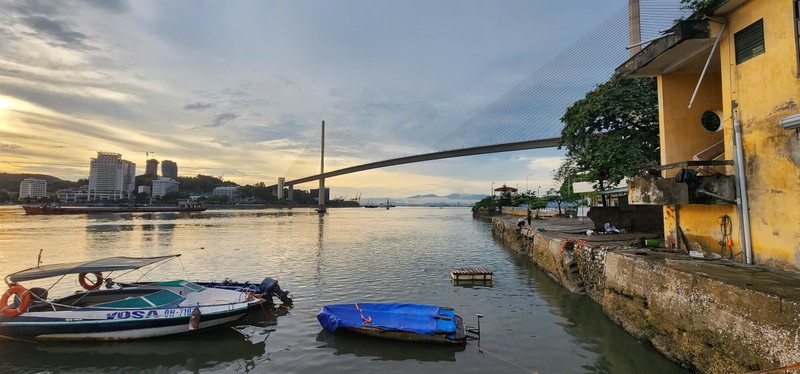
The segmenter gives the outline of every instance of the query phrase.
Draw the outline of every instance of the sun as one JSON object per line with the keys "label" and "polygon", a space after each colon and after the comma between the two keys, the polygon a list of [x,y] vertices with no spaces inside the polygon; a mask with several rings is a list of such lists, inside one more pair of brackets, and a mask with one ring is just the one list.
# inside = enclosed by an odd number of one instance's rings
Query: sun
{"label": "sun", "polygon": [[8,100],[2,99],[0,99],[0,110],[9,109],[12,107],[12,103]]}

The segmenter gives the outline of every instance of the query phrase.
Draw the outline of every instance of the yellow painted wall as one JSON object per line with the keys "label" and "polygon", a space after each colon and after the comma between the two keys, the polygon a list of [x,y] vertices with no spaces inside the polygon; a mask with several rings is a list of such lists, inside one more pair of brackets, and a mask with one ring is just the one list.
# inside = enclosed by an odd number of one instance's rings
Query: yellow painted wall
{"label": "yellow painted wall", "polygon": [[[693,155],[723,139],[725,131],[710,132],[701,126],[700,117],[705,110],[722,113],[721,84],[719,72],[708,72],[704,78],[692,107],[687,107],[701,74],[670,74],[658,76],[659,89],[661,158],[661,164],[692,160]],[[735,205],[683,205],[678,208],[678,222],[693,249],[701,248],[712,251],[717,251],[721,248],[718,243],[722,238],[719,226],[719,218],[726,214],[736,222]],[[676,247],[676,235],[675,208],[671,206],[664,206],[665,241],[668,247]],[[663,177],[673,178],[679,169],[673,169],[664,172]],[[739,247],[738,231],[734,231],[734,247]],[[726,159],[732,159],[732,155],[726,147]],[[741,252],[741,249],[734,248],[734,252]],[[739,227],[737,222],[734,227]]]}
{"label": "yellow painted wall", "polygon": [[[800,136],[793,131],[783,129],[778,122],[782,117],[800,113],[800,82],[792,0],[750,0],[726,16],[728,21],[720,43],[721,72],[713,73],[701,87],[695,108],[686,109],[697,79],[695,74],[667,74],[659,77],[659,96],[661,129],[662,163],[690,160],[703,144],[711,144],[714,137],[724,136],[726,159],[733,159],[733,100],[737,102],[736,112],[742,124],[747,194],[750,204],[752,245],[755,263],[788,270],[800,270]],[[734,253],[743,251],[739,220],[735,206],[684,205],[679,207],[680,226],[690,241],[710,250],[718,250],[721,237],[718,218],[727,213],[733,220]],[[760,19],[764,20],[765,52],[736,66],[735,60],[734,34]],[[724,133],[708,135],[697,122],[704,109],[722,109]],[[665,207],[665,240],[674,243],[675,215],[674,207]],[[712,35],[716,34],[721,25],[713,24]],[[664,177],[673,177],[676,169]],[[730,166],[727,173],[735,174]]]}
{"label": "yellow painted wall", "polygon": [[[784,130],[779,123],[780,119],[786,116],[800,113],[800,83],[792,4],[792,0],[751,0],[727,16],[729,22],[726,40],[721,44],[721,57],[724,112],[726,117],[732,117],[731,99],[738,103],[738,113],[743,129],[743,140],[750,207],[752,240],[755,262],[783,269],[800,270],[800,139],[794,131]],[[764,25],[765,52],[736,66],[733,39],[734,33],[763,18]]]}

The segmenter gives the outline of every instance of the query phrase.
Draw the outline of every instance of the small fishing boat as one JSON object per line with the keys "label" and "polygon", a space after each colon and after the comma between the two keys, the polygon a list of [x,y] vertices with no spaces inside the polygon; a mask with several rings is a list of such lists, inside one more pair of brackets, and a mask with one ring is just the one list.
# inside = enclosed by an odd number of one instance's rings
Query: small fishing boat
{"label": "small fishing boat", "polygon": [[[125,340],[158,337],[205,329],[230,323],[245,317],[249,310],[265,303],[264,299],[258,298],[251,292],[206,287],[187,281],[180,280],[109,289],[101,289],[104,280],[101,273],[137,269],[179,256],[179,255],[146,258],[114,257],[91,261],[40,266],[10,274],[4,278],[9,287],[0,300],[0,337],[27,340]],[[51,278],[57,279],[53,286],[70,274],[77,274],[84,290],[64,297],[49,299],[47,290],[43,288],[26,289],[19,282]],[[90,281],[90,274],[94,274],[96,281]]]}
{"label": "small fishing boat", "polygon": [[318,321],[325,330],[332,332],[343,329],[380,338],[416,342],[444,343],[449,344],[464,344],[467,338],[465,326],[461,317],[455,314],[453,309],[444,307],[418,304],[386,303],[356,303],[354,304],[336,304],[324,306],[317,316]]}

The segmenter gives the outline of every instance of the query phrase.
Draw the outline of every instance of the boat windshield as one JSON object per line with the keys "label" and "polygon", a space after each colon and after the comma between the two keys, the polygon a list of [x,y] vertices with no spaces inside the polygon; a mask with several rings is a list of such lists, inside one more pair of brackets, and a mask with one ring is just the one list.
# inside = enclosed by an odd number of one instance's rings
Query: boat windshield
{"label": "boat windshield", "polygon": [[155,287],[182,287],[186,288],[189,292],[196,292],[200,291],[205,288],[205,287],[189,281],[181,280],[174,280],[172,281],[168,281],[156,283],[151,284],[150,286]]}

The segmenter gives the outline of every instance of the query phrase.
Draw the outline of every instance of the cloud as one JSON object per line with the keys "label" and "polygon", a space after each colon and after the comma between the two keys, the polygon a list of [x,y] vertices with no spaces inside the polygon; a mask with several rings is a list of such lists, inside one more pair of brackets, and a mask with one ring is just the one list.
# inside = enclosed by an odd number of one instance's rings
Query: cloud
{"label": "cloud", "polygon": [[80,32],[71,30],[66,23],[38,15],[23,18],[24,24],[34,30],[34,33],[26,33],[27,35],[39,37],[43,39],[50,39],[47,43],[54,46],[78,50],[97,50],[97,48],[88,44],[90,37]]}
{"label": "cloud", "polygon": [[114,13],[123,13],[127,12],[130,8],[130,3],[126,0],[82,0],[86,3],[93,7]]}
{"label": "cloud", "polygon": [[184,110],[197,110],[202,111],[206,109],[212,108],[215,104],[207,103],[195,102],[197,103],[188,104],[184,105]]}
{"label": "cloud", "polygon": [[16,144],[0,143],[0,151],[12,151],[21,149],[22,147]]}
{"label": "cloud", "polygon": [[212,124],[204,126],[205,127],[219,127],[239,117],[240,116],[232,113],[223,113],[216,116]]}

